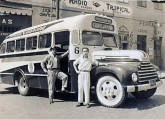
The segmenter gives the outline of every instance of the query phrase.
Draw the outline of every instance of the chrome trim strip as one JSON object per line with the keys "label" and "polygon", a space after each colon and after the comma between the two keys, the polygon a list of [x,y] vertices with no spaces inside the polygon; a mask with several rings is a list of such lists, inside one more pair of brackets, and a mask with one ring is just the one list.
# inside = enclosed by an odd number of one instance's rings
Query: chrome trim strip
{"label": "chrome trim strip", "polygon": [[0,75],[13,75],[15,73],[0,73]]}
{"label": "chrome trim strip", "polygon": [[157,75],[153,75],[151,76],[139,77],[139,79],[149,78],[153,77],[157,77]]}
{"label": "chrome trim strip", "polygon": [[25,76],[38,76],[47,77],[47,75],[45,74],[25,74]]}
{"label": "chrome trim strip", "polygon": [[[138,87],[138,91],[141,91],[155,88],[160,86],[164,83],[162,81],[158,81],[158,83],[157,81],[155,86],[150,86],[150,84],[136,85]],[[131,86],[126,86],[127,90],[127,92],[135,92],[135,85],[129,85]]]}

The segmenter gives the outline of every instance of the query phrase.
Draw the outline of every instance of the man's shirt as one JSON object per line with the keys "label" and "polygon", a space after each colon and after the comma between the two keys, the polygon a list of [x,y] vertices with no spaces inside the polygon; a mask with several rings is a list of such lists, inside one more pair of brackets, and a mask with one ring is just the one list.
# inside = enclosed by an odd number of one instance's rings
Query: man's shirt
{"label": "man's shirt", "polygon": [[66,56],[66,54],[67,56],[69,52],[67,50],[67,52],[59,56],[55,55],[57,56],[50,55],[50,54],[46,57],[45,57],[41,63],[42,70],[43,69],[49,70],[52,69],[59,69],[60,67],[60,59]]}
{"label": "man's shirt", "polygon": [[80,71],[91,71],[92,67],[92,62],[87,58],[83,58],[85,57],[81,56],[73,62],[75,63],[73,64],[78,65],[79,72]]}

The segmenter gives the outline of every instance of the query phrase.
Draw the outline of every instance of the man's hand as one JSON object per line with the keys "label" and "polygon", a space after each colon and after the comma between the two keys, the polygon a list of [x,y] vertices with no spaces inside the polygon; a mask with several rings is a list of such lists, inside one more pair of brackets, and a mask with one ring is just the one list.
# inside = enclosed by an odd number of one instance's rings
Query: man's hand
{"label": "man's hand", "polygon": [[46,74],[48,72],[45,68],[44,71]]}
{"label": "man's hand", "polygon": [[76,71],[77,74],[80,74],[80,71]]}

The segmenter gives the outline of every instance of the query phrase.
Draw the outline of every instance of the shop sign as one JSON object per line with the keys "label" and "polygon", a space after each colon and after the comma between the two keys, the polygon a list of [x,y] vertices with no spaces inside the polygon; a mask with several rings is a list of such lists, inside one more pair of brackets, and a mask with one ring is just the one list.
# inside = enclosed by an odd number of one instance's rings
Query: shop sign
{"label": "shop sign", "polygon": [[[155,25],[156,27],[156,22],[152,21],[146,21],[140,20],[139,23],[140,26],[149,26],[154,27]],[[162,23],[158,23],[157,24],[159,24],[159,27],[162,27]]]}
{"label": "shop sign", "polygon": [[52,13],[55,13],[55,9],[47,8],[42,8],[41,12],[39,14],[40,16],[49,17],[56,17],[56,15]]}
{"label": "shop sign", "polygon": [[0,32],[0,36],[7,36],[11,34],[12,33],[8,33]]}
{"label": "shop sign", "polygon": [[138,32],[141,33],[147,33],[147,30],[142,29],[138,29]]}
{"label": "shop sign", "polygon": [[11,19],[2,19],[1,22],[1,24],[6,24],[10,25],[13,24],[13,20]]}
{"label": "shop sign", "polygon": [[106,2],[93,0],[62,0],[60,4],[62,6],[60,7],[67,8],[76,8],[82,10],[89,10],[97,13],[98,12],[103,12],[109,14],[113,14],[117,16],[120,15],[118,16],[122,15],[127,16],[131,16],[133,11],[132,11],[131,7],[119,5],[118,4]]}

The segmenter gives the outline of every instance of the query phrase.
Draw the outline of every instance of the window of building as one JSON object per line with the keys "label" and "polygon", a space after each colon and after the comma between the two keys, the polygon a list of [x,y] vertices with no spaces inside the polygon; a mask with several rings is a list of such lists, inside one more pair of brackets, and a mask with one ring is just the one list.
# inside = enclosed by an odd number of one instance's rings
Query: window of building
{"label": "window of building", "polygon": [[129,0],[118,0],[118,2],[127,3],[128,3]]}
{"label": "window of building", "polygon": [[147,7],[147,1],[145,0],[137,0],[137,6],[143,7]]}
{"label": "window of building", "polygon": [[16,43],[16,51],[24,51],[25,49],[25,39],[20,39],[22,40],[17,40]]}
{"label": "window of building", "polygon": [[39,48],[49,48],[51,45],[51,39],[52,37],[51,32],[50,34],[40,35],[39,38]]}
{"label": "window of building", "polygon": [[141,50],[145,52],[146,52],[146,37],[148,36],[144,35],[137,35],[137,50]]}
{"label": "window of building", "polygon": [[154,8],[158,10],[163,10],[163,4],[161,3],[154,3]]}
{"label": "window of building", "polygon": [[62,32],[58,32],[54,33],[55,41],[55,45],[59,46],[60,48],[64,50],[68,50],[69,46],[69,44],[70,32],[68,31],[64,31]]}
{"label": "window of building", "polygon": [[13,26],[0,26],[0,31],[7,33],[12,33],[17,31],[21,29],[21,27]]}
{"label": "window of building", "polygon": [[9,41],[11,42],[7,42],[7,52],[10,52],[8,53],[13,52],[14,52],[15,48],[15,41]]}
{"label": "window of building", "polygon": [[29,50],[36,49],[37,47],[37,37],[36,36],[34,37],[27,38],[26,43],[26,49]]}
{"label": "window of building", "polygon": [[3,54],[6,52],[6,43],[5,43],[1,45],[0,49],[0,53]]}

